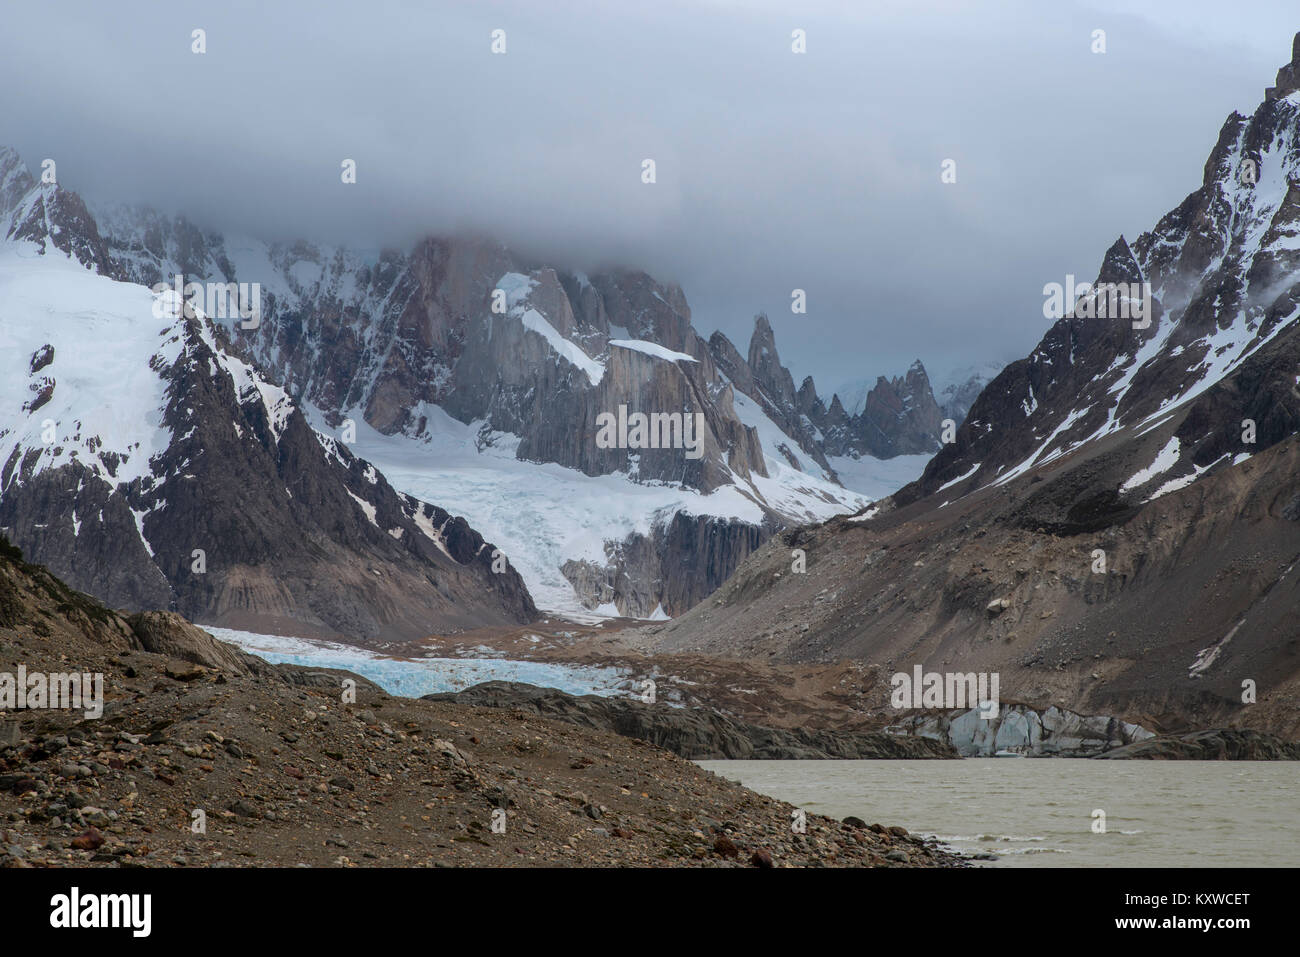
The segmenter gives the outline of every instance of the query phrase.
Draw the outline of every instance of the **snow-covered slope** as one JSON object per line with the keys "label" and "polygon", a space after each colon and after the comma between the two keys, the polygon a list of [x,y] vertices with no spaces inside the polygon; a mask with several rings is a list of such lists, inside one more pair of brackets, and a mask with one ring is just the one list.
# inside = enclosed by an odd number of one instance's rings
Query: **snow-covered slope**
{"label": "snow-covered slope", "polygon": [[[1252,116],[1233,114],[1225,123],[1205,167],[1203,184],[1132,245],[1121,236],[1106,253],[1096,284],[1123,284],[1132,291],[1149,288],[1149,317],[1096,314],[1095,297],[1082,297],[1048,332],[1029,356],[1007,367],[980,393],[954,443],[941,451],[902,500],[917,498],[969,474],[957,491],[1004,484],[1112,440],[1111,446],[1134,449],[1114,461],[1115,475],[1094,477],[1126,502],[1145,500],[1170,482],[1190,483],[1211,471],[1228,468],[1295,432],[1290,406],[1296,370],[1296,334],[1300,317],[1300,93],[1293,78],[1300,73],[1300,40],[1295,55]],[[1163,448],[1173,449],[1153,472],[1148,468]]]}
{"label": "snow-covered slope", "polygon": [[[814,521],[863,508],[867,497],[841,485],[792,409],[759,404],[725,373],[692,327],[682,291],[630,270],[590,276],[522,266],[508,249],[479,239],[428,239],[405,255],[365,256],[308,243],[276,244],[206,233],[187,223],[119,206],[99,216],[118,269],[141,282],[164,281],[176,273],[212,281],[261,283],[262,323],[250,331],[232,313],[220,323],[274,381],[317,411],[316,423],[343,441],[345,420],[351,421],[363,452],[405,491],[445,502],[506,547],[545,609],[572,614],[597,612],[649,616],[701,598],[753,545],[783,525]],[[603,448],[596,443],[595,419],[622,406],[632,411],[703,414],[702,456],[695,460],[681,448]],[[705,561],[674,551],[705,547]],[[685,536],[681,518],[704,523]],[[886,483],[872,481],[870,491],[887,493]],[[778,367],[774,344],[765,354]]]}
{"label": "snow-covered slope", "polygon": [[[215,233],[147,209],[110,205],[91,213],[63,189],[32,187],[11,151],[0,157],[0,190],[22,217],[30,242],[49,243],[103,275],[144,288],[176,279],[216,286],[211,319],[231,344],[220,364],[233,381],[238,401],[261,399],[276,442],[291,408],[302,404],[341,450],[353,436],[404,491],[447,504],[501,543],[547,609],[571,614],[620,613],[645,617],[679,613],[718,585],[751,550],[780,528],[857,511],[912,476],[908,459],[878,470],[871,460],[851,453],[844,484],[826,458],[812,383],[796,393],[765,318],[758,318],[749,358],[718,353],[695,333],[683,291],[638,271],[616,269],[588,276],[525,262],[500,244],[480,238],[428,238],[406,253],[374,252]],[[621,409],[702,417],[698,450],[667,446],[611,447],[596,440],[598,418]],[[130,467],[145,468],[150,457],[177,437],[136,435],[162,400],[157,377],[132,397],[150,408],[128,410]],[[257,298],[260,322],[250,324],[237,308],[250,293]],[[86,433],[104,441],[107,425],[94,422]],[[368,504],[355,506],[367,525],[376,525]],[[134,513],[147,539],[150,521],[138,507]]]}
{"label": "snow-covered slope", "polygon": [[[766,519],[753,491],[740,484],[727,485],[709,494],[664,483],[633,482],[624,474],[593,476],[557,464],[522,461],[515,456],[518,437],[481,431],[482,423],[462,424],[434,405],[419,411],[426,424],[420,436],[382,435],[353,411],[356,435],[353,451],[375,464],[398,490],[422,499],[435,499],[467,520],[508,554],[541,609],[581,620],[617,615],[621,611],[611,603],[590,607],[561,569],[568,562],[608,563],[607,544],[623,542],[630,536],[648,538],[673,515],[714,516],[760,526]],[[753,479],[765,497],[816,522],[840,513],[858,501],[845,496],[844,490],[784,466],[792,474]],[[319,410],[313,410],[312,420],[323,432],[334,433]],[[650,618],[650,609],[638,609]]]}
{"label": "snow-covered slope", "polygon": [[59,576],[121,608],[173,608],[199,620],[361,640],[527,621],[536,613],[522,581],[466,523],[433,505],[396,493],[373,467],[310,428],[292,399],[231,349],[220,330],[200,312],[186,317],[175,294],[111,278],[112,262],[82,261],[76,251],[92,247],[93,220],[80,218],[81,202],[57,187],[38,186],[13,166],[0,171],[0,312],[0,531]]}

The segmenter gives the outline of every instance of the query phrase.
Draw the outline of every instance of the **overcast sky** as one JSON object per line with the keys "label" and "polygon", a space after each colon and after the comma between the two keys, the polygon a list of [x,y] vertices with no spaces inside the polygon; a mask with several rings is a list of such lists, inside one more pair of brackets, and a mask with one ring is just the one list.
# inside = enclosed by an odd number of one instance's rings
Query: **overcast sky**
{"label": "overcast sky", "polygon": [[[901,372],[918,356],[938,379],[957,366],[1023,356],[1044,333],[1042,285],[1071,273],[1091,280],[1108,245],[1122,233],[1133,239],[1199,184],[1204,161],[1227,114],[1253,111],[1289,54],[1300,17],[1295,1],[1145,0],[778,2],[774,0],[429,2],[50,2],[8,7],[0,48],[0,142],[16,147],[34,170],[44,157],[56,157],[60,183],[95,200],[143,201],[217,227],[266,236],[405,247],[420,234],[477,228],[560,266],[589,269],[612,259],[682,284],[702,333],[721,328],[745,351],[756,311],[770,314],[783,359],[797,378],[813,373],[823,394],[847,380]],[[356,186],[339,182],[344,157],[359,164]],[[793,288],[807,290],[808,313],[791,314]],[[207,53],[191,53],[193,29],[206,30]],[[790,51],[795,28],[806,30],[807,54]],[[494,29],[506,31],[506,55],[490,52]],[[941,163],[956,160],[957,183],[941,183]],[[656,160],[657,183],[640,181],[645,158]],[[1095,29],[1106,30],[1106,54],[1090,52]]]}

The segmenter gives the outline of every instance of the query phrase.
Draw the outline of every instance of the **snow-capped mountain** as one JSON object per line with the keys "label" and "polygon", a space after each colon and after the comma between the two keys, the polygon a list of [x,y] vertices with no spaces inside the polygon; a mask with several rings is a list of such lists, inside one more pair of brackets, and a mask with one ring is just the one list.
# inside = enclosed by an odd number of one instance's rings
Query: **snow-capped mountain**
{"label": "snow-capped mountain", "polygon": [[935,398],[929,376],[919,358],[903,376],[890,379],[880,376],[869,389],[865,383],[848,386],[849,404],[845,403],[836,392],[829,409],[819,402],[810,402],[808,415],[825,435],[824,445],[829,455],[859,459],[865,456],[884,459],[900,456],[931,455],[939,448],[944,415]]}
{"label": "snow-capped mountain", "polygon": [[[524,261],[499,243],[476,237],[428,238],[406,254],[389,251],[369,259],[345,249],[216,235],[146,210],[117,207],[96,216],[116,274],[149,286],[179,275],[202,282],[258,284],[261,322],[250,330],[233,308],[216,321],[259,369],[314,414],[316,424],[342,440],[350,433],[402,491],[443,501],[504,545],[545,608],[574,615],[589,611],[645,617],[678,614],[706,595],[776,529],[858,510],[916,476],[924,462],[913,458],[879,470],[859,462],[847,489],[826,458],[821,435],[803,411],[808,389],[796,393],[789,373],[780,363],[770,325],[759,316],[747,358],[718,333],[706,342],[695,333],[683,291],[634,270],[617,269],[589,276]],[[601,443],[601,420],[620,411],[685,416],[701,422],[695,450],[682,443]]]}
{"label": "snow-capped mountain", "polygon": [[984,389],[1004,368],[1005,363],[997,362],[988,362],[952,371],[935,395],[944,418],[952,419],[955,424],[959,426],[964,422],[974,401]]}
{"label": "snow-capped mountain", "polygon": [[[1300,597],[1300,41],[1296,36],[1290,61],[1251,116],[1229,116],[1206,163],[1202,185],[1132,244],[1121,237],[1106,252],[1095,287],[1070,302],[1030,355],[999,372],[976,399],[955,440],[932,459],[919,480],[862,513],[793,532],[757,551],[705,606],[639,633],[647,650],[689,650],[777,660],[826,661],[854,658],[884,674],[922,662],[929,668],[1000,673],[1003,699],[1110,715],[1168,732],[1229,722],[1294,735],[1300,728],[1300,664],[1295,648]],[[808,553],[808,576],[780,574],[795,544]],[[882,679],[879,707],[887,706],[889,687]]]}
{"label": "snow-capped mountain", "polygon": [[13,151],[2,151],[0,162],[0,346],[7,367],[0,379],[0,531],[67,581],[121,608],[170,608],[206,622],[262,630],[363,640],[529,621],[537,614],[521,578],[473,529],[441,508],[395,492],[380,473],[331,437],[314,432],[289,394],[266,380],[225,341],[224,331],[199,312],[188,314],[177,296],[113,278],[117,267],[79,197],[53,184],[36,184]]}
{"label": "snow-capped mountain", "polygon": [[[911,500],[947,485],[962,492],[992,483],[1001,484],[1109,436],[1149,434],[1160,450],[1117,487],[1113,507],[1122,508],[1192,481],[1214,469],[1227,468],[1295,432],[1293,339],[1300,301],[1300,101],[1300,45],[1294,62],[1283,68],[1252,117],[1234,113],[1226,121],[1206,164],[1202,185],[1132,245],[1121,236],[1106,253],[1095,287],[1110,283],[1150,289],[1149,317],[1136,321],[1127,316],[1098,317],[1095,295],[1082,297],[1051,329],[1028,357],[1006,367],[977,398],[955,442],[942,450],[900,500]],[[1252,383],[1250,388],[1215,389],[1234,376]]]}

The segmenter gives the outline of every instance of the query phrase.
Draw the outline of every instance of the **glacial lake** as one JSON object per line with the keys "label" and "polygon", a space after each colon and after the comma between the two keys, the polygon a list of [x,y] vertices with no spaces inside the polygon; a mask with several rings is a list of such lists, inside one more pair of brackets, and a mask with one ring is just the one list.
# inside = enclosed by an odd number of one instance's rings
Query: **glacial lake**
{"label": "glacial lake", "polygon": [[[1082,759],[989,758],[939,761],[700,761],[701,766],[761,793],[840,820],[852,814],[870,823],[901,825],[914,834],[933,836],[961,852],[995,854],[999,860],[976,863],[987,867],[1214,867],[1225,866],[1292,867],[1300,862],[1300,762],[1097,761]],[[1094,833],[1094,810],[1105,811],[1106,833]]]}

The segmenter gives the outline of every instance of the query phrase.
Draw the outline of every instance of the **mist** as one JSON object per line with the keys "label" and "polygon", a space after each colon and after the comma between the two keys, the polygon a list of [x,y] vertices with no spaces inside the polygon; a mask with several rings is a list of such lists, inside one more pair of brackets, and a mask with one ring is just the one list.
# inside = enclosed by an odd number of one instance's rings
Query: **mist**
{"label": "mist", "polygon": [[[755,312],[769,314],[782,357],[797,379],[813,374],[823,395],[847,380],[899,374],[918,356],[938,380],[963,365],[1022,357],[1044,333],[1043,284],[1094,276],[1107,247],[1122,233],[1132,240],[1195,188],[1221,123],[1234,110],[1251,112],[1288,54],[1298,19],[1279,2],[1224,6],[1206,2],[806,3],[739,2],[583,3],[153,3],[127,1],[12,7],[0,45],[0,143],[16,147],[33,169],[54,157],[61,183],[94,203],[142,202],[222,231],[374,248],[407,246],[424,234],[489,233],[528,255],[564,268],[636,267],[683,286],[702,334],[721,328],[745,352]],[[356,184],[340,181],[343,160],[356,160]],[[790,311],[795,288],[806,292],[807,314]],[[791,52],[794,30],[805,31],[806,53]],[[195,29],[205,31],[206,53],[191,52]],[[944,161],[955,160],[956,182],[940,179]],[[655,160],[655,183],[641,180],[645,159]],[[492,52],[494,30],[504,30],[505,54]],[[1106,53],[1091,52],[1098,29],[1105,31]]]}

